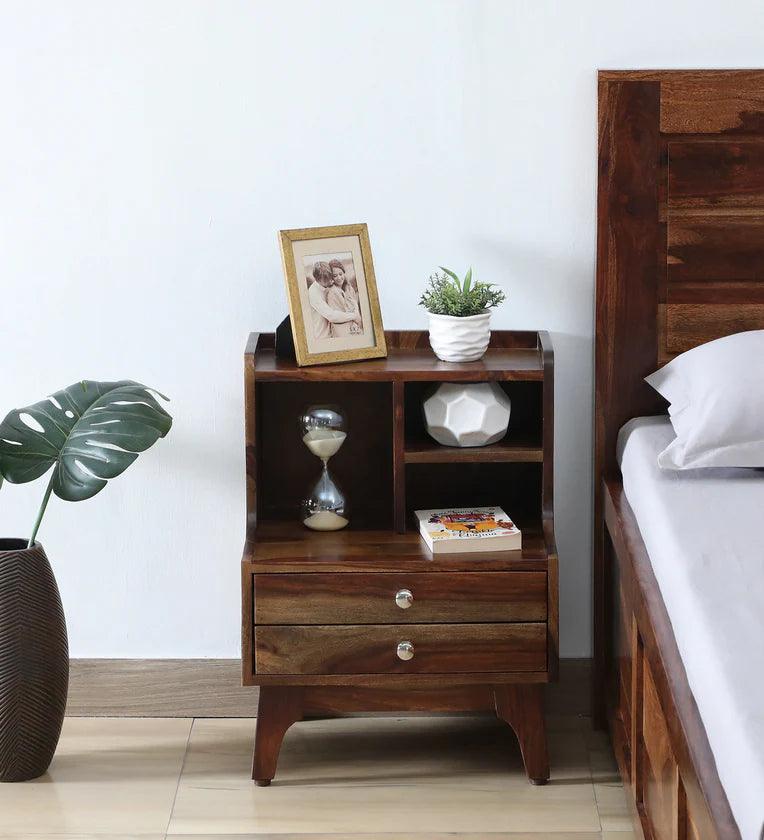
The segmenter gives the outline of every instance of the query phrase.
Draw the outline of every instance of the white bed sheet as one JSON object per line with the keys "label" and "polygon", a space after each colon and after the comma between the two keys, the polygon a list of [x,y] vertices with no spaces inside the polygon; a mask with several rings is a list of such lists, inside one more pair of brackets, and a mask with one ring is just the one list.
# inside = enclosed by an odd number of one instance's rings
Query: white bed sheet
{"label": "white bed sheet", "polygon": [[718,772],[743,840],[759,840],[764,834],[764,470],[738,469],[661,470],[657,465],[657,456],[675,436],[667,417],[643,417],[628,422],[619,432],[618,459],[623,475],[624,492],[634,512],[662,594],[686,671],[717,765]]}

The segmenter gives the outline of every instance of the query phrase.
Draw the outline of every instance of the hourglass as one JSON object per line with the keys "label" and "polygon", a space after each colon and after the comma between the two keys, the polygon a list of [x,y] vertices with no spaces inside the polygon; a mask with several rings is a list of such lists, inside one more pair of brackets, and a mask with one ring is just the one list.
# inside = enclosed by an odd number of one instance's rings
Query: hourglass
{"label": "hourglass", "polygon": [[335,482],[328,469],[328,461],[339,451],[347,435],[347,427],[346,420],[340,409],[334,406],[310,406],[303,414],[300,421],[303,435],[303,441],[311,453],[320,458],[323,464],[321,475],[302,504],[302,521],[306,527],[319,531],[328,531],[339,530],[348,524],[348,508],[346,498]]}

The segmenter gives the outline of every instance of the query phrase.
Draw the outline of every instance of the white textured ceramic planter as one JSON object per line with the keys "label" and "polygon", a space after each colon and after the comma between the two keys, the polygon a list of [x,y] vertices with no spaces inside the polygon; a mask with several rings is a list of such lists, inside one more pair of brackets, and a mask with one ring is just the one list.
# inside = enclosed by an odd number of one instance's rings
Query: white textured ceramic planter
{"label": "white textured ceramic planter", "polygon": [[429,313],[429,336],[432,349],[441,360],[449,362],[463,362],[480,360],[487,349],[490,337],[490,312],[486,311],[473,316],[459,317]]}

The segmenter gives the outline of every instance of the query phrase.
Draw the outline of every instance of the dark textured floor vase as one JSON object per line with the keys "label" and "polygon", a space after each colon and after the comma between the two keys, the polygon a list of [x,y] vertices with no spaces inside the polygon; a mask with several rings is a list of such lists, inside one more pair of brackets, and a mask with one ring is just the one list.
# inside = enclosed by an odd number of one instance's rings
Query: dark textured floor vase
{"label": "dark textured floor vase", "polygon": [[39,543],[27,549],[25,540],[0,539],[0,782],[19,782],[39,777],[46,772],[56,750],[64,717],[68,688],[69,667],[66,623],[57,584],[44,550]]}

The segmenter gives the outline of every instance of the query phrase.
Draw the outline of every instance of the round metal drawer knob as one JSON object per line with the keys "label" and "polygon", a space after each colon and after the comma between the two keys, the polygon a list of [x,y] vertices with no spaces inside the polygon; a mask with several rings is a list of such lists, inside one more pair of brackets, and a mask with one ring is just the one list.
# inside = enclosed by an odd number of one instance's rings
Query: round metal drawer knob
{"label": "round metal drawer knob", "polygon": [[398,607],[402,609],[407,609],[412,606],[414,598],[412,592],[407,589],[400,589],[395,596],[395,602]]}
{"label": "round metal drawer knob", "polygon": [[397,649],[397,655],[400,660],[407,661],[413,659],[414,655],[414,645],[409,641],[403,641],[398,644]]}

